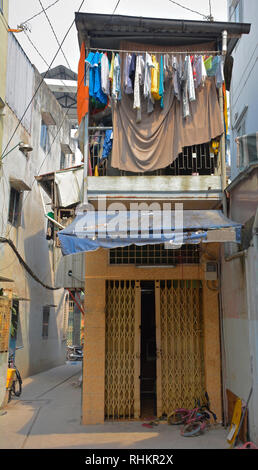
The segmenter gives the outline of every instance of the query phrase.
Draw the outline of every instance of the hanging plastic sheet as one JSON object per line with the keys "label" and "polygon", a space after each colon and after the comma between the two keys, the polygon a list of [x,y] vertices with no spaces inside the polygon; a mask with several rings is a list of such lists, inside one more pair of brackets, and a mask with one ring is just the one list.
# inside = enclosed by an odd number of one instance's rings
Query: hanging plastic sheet
{"label": "hanging plastic sheet", "polygon": [[176,244],[180,243],[221,242],[229,241],[239,243],[241,238],[241,225],[225,217],[221,211],[212,210],[194,211],[187,210],[183,211],[182,227],[178,227],[177,214],[173,211],[153,211],[122,211],[118,212],[100,211],[89,211],[83,214],[79,214],[70,225],[58,233],[61,245],[63,255],[67,255],[79,252],[95,251],[99,248],[112,248],[129,246],[130,244],[141,245],[167,243]]}

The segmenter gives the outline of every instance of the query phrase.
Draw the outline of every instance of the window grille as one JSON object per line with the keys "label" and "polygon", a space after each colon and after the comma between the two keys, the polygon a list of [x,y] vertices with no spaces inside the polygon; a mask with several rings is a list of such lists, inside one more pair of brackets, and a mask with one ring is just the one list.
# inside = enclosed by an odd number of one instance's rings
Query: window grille
{"label": "window grille", "polygon": [[50,307],[48,306],[44,306],[43,309],[43,314],[42,331],[42,337],[44,338],[48,338],[49,319],[50,309]]}
{"label": "window grille", "polygon": [[200,250],[199,245],[184,245],[178,249],[166,249],[163,244],[159,244],[155,245],[147,245],[141,246],[131,245],[127,247],[110,249],[109,254],[109,263],[113,265],[123,264],[146,265],[158,265],[162,266],[184,264],[199,264],[200,260]]}
{"label": "window grille", "polygon": [[49,153],[50,149],[49,129],[49,128],[42,120],[41,128],[40,143],[41,148],[43,149],[45,153]]}
{"label": "window grille", "polygon": [[[144,173],[134,173],[133,176],[142,176],[143,174],[146,176],[158,176],[169,175],[173,176],[190,175],[215,175],[218,167],[218,156],[210,151],[210,143],[208,142],[203,144],[185,147],[183,148],[183,152],[179,154],[177,158],[167,167],[162,169]],[[93,175],[96,167],[98,167],[98,176],[114,176],[114,168],[110,169],[108,166],[108,158],[101,159],[102,154],[105,134],[105,128],[102,129],[96,128],[95,132],[92,127],[89,131],[90,155],[90,159]],[[129,176],[133,174],[122,170],[117,170],[117,176]]]}
{"label": "window grille", "polygon": [[22,193],[14,188],[12,187],[11,186],[10,192],[9,209],[8,218],[8,222],[14,226],[16,227],[19,225],[21,208],[21,197]]}

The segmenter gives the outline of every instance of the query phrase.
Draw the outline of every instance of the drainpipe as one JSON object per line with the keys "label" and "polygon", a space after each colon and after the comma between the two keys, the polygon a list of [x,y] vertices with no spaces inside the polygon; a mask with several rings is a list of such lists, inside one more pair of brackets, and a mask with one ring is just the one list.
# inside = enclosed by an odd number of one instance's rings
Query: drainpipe
{"label": "drainpipe", "polygon": [[70,289],[69,288],[65,288],[69,293],[72,298],[83,315],[85,314],[84,310],[83,309],[76,299],[73,295]]}
{"label": "drainpipe", "polygon": [[230,256],[225,258],[225,261],[228,262],[235,259],[243,257],[246,257],[247,255],[247,250],[242,250],[244,251],[237,252],[234,254]]}
{"label": "drainpipe", "polygon": [[[225,129],[221,137],[221,153],[220,151],[221,159],[221,183],[223,195],[222,193],[223,214],[227,215],[227,203],[226,198],[225,189],[227,185],[226,180],[226,142]],[[219,100],[222,120],[223,124],[224,122],[224,109],[223,92],[222,87],[220,87],[219,92]],[[222,55],[225,56],[227,52],[227,32],[225,29],[222,33]]]}

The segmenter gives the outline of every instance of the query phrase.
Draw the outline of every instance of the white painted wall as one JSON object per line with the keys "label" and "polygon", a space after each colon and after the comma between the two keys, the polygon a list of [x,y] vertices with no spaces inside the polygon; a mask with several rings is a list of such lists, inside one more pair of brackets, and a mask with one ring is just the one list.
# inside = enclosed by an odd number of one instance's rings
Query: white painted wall
{"label": "white painted wall", "polygon": [[[34,84],[31,94],[41,85],[33,101],[31,123],[26,129],[21,125],[17,126],[19,122],[16,113],[18,108],[5,106],[3,142],[4,149],[15,130],[14,136],[8,147],[9,151],[21,141],[31,144],[33,151],[26,157],[18,148],[14,149],[4,158],[0,176],[0,236],[11,239],[23,258],[35,274],[47,285],[54,286],[55,259],[52,246],[46,239],[47,220],[45,217],[39,187],[35,179],[37,175],[60,169],[61,144],[70,144],[70,126],[63,110],[52,93],[44,82],[40,85],[42,79],[40,75],[32,66],[25,55],[21,54],[20,47],[17,41],[11,41],[22,59],[19,63],[21,69],[31,67],[34,75]],[[11,288],[16,295],[23,299],[19,302],[20,320],[17,346],[24,346],[16,354],[16,363],[23,377],[28,376],[65,362],[65,343],[63,339],[64,289],[54,291],[48,290],[40,285],[26,272],[9,246],[0,242],[0,275],[13,279],[13,283],[6,283],[0,287]],[[10,181],[14,178],[22,181],[32,190],[23,192],[23,199],[20,225],[16,228],[8,222],[8,217],[10,190]],[[42,111],[50,112],[56,124],[50,128],[50,138],[51,150],[47,155],[40,146],[41,116]],[[47,339],[42,338],[42,318],[44,305],[53,305],[50,309],[49,335]],[[46,203],[51,202],[45,194],[44,198]],[[48,210],[51,211],[51,205],[47,205]],[[29,93],[26,98],[30,99]]]}
{"label": "white painted wall", "polygon": [[[252,385],[253,391],[248,407],[250,439],[258,445],[258,245],[257,236],[254,229],[253,236],[245,256],[225,263],[222,257],[222,282],[224,339],[226,360],[226,387],[246,402]],[[249,35],[243,35],[233,53],[234,63],[230,94],[231,150],[231,181],[244,169],[237,167],[237,155],[235,137],[258,131],[258,91],[257,84],[258,30],[258,5],[257,0],[228,0],[228,7],[239,2],[240,6],[240,22],[251,23],[251,30]],[[234,220],[244,224],[249,220],[251,216],[256,216],[254,227],[257,226],[257,215],[255,200],[258,205],[258,196],[255,186],[255,173],[238,182],[230,194],[230,217]],[[234,17],[229,17],[229,21],[235,21]],[[227,252],[228,247],[226,247],[226,255],[231,253]]]}
{"label": "white painted wall", "polygon": [[[247,108],[245,115],[242,121],[244,124],[244,135],[258,131],[258,89],[257,85],[258,65],[258,7],[257,0],[240,0],[241,22],[251,24],[251,29],[249,35],[243,35],[233,53],[234,62],[230,94],[230,108],[231,136],[231,180],[234,179],[241,169],[237,168],[236,159],[236,146],[235,139],[238,135],[241,122],[236,126],[237,122],[243,111]],[[237,2],[234,0],[228,0],[228,7]],[[229,21],[234,21],[233,16]]]}

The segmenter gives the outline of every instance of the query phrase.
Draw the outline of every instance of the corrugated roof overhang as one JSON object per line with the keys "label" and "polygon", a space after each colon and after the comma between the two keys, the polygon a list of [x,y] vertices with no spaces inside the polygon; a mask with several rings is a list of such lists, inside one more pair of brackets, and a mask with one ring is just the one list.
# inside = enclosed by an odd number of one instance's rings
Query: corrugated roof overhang
{"label": "corrugated roof overhang", "polygon": [[151,18],[138,17],[119,15],[109,15],[85,13],[75,13],[75,21],[78,32],[79,42],[90,40],[90,47],[95,48],[118,49],[121,41],[130,41],[163,46],[199,44],[206,42],[216,42],[217,47],[221,47],[222,33],[226,29],[228,33],[228,54],[231,54],[238,40],[242,34],[249,34],[251,25],[243,23],[218,22],[183,20],[173,19]]}

